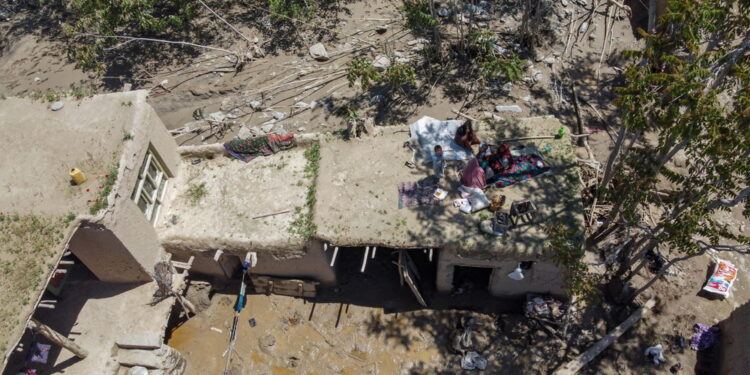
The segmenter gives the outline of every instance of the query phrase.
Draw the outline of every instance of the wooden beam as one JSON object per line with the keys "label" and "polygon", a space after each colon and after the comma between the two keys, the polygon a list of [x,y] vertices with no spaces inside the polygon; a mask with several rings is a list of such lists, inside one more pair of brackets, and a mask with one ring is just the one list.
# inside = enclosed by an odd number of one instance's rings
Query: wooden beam
{"label": "wooden beam", "polygon": [[641,307],[634,312],[623,322],[601,339],[585,352],[562,366],[555,371],[553,375],[573,375],[585,365],[597,356],[629,329],[653,308],[656,300],[650,299]]}
{"label": "wooden beam", "polygon": [[331,260],[330,267],[334,267],[334,266],[338,252],[339,248],[337,245],[334,249],[333,255]]}
{"label": "wooden beam", "polygon": [[66,337],[47,326],[41,323],[35,319],[31,318],[27,324],[28,328],[32,329],[54,343],[70,351],[79,358],[83,359],[88,356],[88,352]]}
{"label": "wooden beam", "polygon": [[363,258],[363,260],[361,268],[361,273],[364,273],[366,268],[367,261],[369,256],[369,246],[366,246]]}

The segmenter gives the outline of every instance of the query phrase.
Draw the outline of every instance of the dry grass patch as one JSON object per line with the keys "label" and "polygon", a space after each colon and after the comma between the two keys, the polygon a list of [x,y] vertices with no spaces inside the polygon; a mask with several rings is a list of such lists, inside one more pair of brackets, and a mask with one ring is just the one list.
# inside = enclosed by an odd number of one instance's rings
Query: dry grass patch
{"label": "dry grass patch", "polygon": [[54,265],[55,257],[65,236],[65,229],[75,216],[71,214],[58,217],[24,216],[4,213],[0,218],[0,338],[0,352],[5,352],[8,347],[17,336],[16,330],[25,316],[30,312],[31,304],[44,277]]}

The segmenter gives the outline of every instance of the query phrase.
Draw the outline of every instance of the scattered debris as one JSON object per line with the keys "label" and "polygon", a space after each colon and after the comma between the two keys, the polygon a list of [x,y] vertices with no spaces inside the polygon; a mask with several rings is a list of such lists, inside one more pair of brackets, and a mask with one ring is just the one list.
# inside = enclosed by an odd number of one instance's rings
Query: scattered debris
{"label": "scattered debris", "polygon": [[210,327],[210,331],[211,330],[215,332],[220,333],[220,334],[224,332],[220,329],[215,327]]}
{"label": "scattered debris", "polygon": [[486,369],[487,365],[487,360],[483,357],[478,354],[478,353],[471,351],[464,356],[461,361],[461,367],[466,370],[473,370],[477,369],[482,370]]}
{"label": "scattered debris", "polygon": [[564,303],[550,296],[541,296],[532,294],[528,294],[527,297],[525,312],[526,317],[530,318],[543,319],[553,321],[558,321],[563,315],[562,307]]}
{"label": "scattered debris", "polygon": [[720,328],[717,326],[709,327],[705,325],[699,323],[694,326],[694,334],[691,338],[691,349],[699,351],[704,350],[709,348],[716,344],[719,340],[720,336]]}
{"label": "scattered debris", "polygon": [[220,123],[227,119],[233,119],[238,117],[230,113],[226,113],[219,111],[212,113],[205,117],[207,121],[212,122]]}
{"label": "scattered debris", "polygon": [[347,133],[348,137],[353,138],[360,138],[364,136],[372,136],[374,132],[374,118],[366,118],[364,119],[351,119],[347,121]]}
{"label": "scattered debris", "polygon": [[737,268],[731,263],[725,260],[717,259],[713,272],[706,285],[702,290],[712,293],[718,294],[727,297],[734,282],[737,276]]}
{"label": "scattered debris", "polygon": [[644,355],[656,365],[666,362],[666,360],[663,355],[663,348],[661,344],[659,344],[648,348],[644,351]]}
{"label": "scattered debris", "polygon": [[513,87],[513,83],[509,82],[506,83],[501,87],[502,91],[507,92],[505,93],[510,93]]}
{"label": "scattered debris", "polygon": [[275,111],[272,113],[272,117],[276,120],[279,121],[287,117],[287,114],[283,112]]}

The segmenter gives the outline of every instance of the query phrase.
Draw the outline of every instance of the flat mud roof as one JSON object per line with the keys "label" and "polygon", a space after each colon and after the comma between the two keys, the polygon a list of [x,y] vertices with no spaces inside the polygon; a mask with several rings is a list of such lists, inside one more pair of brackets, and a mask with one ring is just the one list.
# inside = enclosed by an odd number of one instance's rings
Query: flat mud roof
{"label": "flat mud roof", "polygon": [[[0,142],[3,146],[3,151],[0,155],[0,176],[3,192],[0,196],[0,211],[15,212],[21,214],[62,215],[72,212],[76,214],[88,212],[88,202],[97,198],[96,193],[105,175],[119,160],[125,136],[144,118],[146,91],[131,92],[100,95],[80,99],[62,98],[63,108],[57,111],[49,110],[50,103],[41,99],[35,100],[28,98],[8,98],[0,101]],[[71,186],[68,172],[73,167],[83,171],[88,180],[80,186]]]}
{"label": "flat mud roof", "polygon": [[[450,162],[441,185],[449,194],[447,198],[435,205],[399,208],[398,187],[399,182],[414,182],[433,174],[430,167],[421,166],[411,169],[404,164],[412,159],[412,151],[403,144],[409,140],[408,127],[384,127],[377,130],[375,137],[347,141],[339,139],[321,140],[320,165],[314,220],[317,226],[317,237],[336,245],[357,246],[375,245],[396,248],[451,248],[462,254],[478,257],[499,258],[522,254],[526,260],[542,257],[546,238],[543,228],[546,223],[559,222],[582,228],[583,218],[576,164],[571,138],[528,140],[510,143],[512,147],[521,144],[544,150],[542,154],[551,167],[551,172],[504,188],[492,188],[485,191],[489,197],[501,194],[508,197],[503,210],[507,212],[511,202],[528,198],[539,208],[534,223],[513,228],[508,236],[501,238],[492,237],[479,232],[480,217],[490,213],[486,210],[471,214],[463,214],[451,203],[460,197],[458,191],[462,162]],[[519,137],[548,136],[556,134],[561,124],[555,117],[533,117],[511,122],[496,124],[495,128],[479,129],[480,138],[488,143],[495,143],[500,139]]]}
{"label": "flat mud roof", "polygon": [[218,156],[211,158],[183,158],[177,177],[170,181],[169,194],[157,225],[157,230],[163,245],[168,250],[210,251],[219,249],[239,254],[249,251],[267,251],[288,254],[302,253],[305,241],[300,237],[289,232],[296,215],[296,207],[305,208],[308,187],[313,183],[304,173],[307,160],[304,155],[305,147],[299,146],[268,156],[261,156],[247,163],[228,156]]}

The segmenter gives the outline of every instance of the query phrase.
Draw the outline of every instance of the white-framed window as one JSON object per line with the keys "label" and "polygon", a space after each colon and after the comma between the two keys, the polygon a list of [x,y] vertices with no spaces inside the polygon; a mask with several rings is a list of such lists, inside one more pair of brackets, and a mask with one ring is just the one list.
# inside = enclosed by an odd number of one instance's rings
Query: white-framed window
{"label": "white-framed window", "polygon": [[140,169],[136,186],[131,197],[152,224],[155,224],[160,210],[166,189],[167,181],[168,177],[155,155],[153,150],[149,149],[146,155],[143,163]]}

